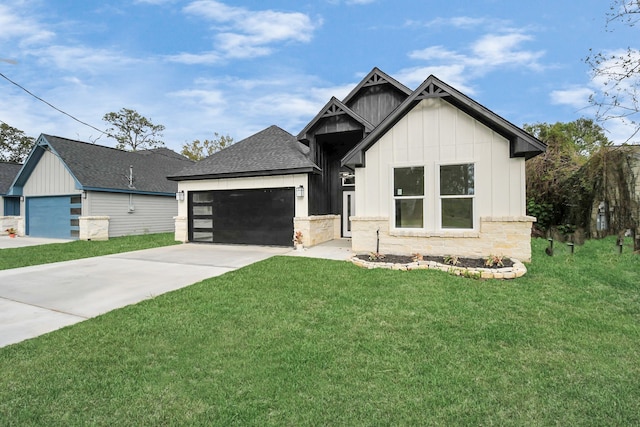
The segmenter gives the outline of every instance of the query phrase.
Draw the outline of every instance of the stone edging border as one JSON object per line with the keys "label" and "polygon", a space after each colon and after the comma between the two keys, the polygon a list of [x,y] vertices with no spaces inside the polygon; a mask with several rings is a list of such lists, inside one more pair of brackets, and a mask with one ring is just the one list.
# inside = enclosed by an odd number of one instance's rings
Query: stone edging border
{"label": "stone edging border", "polygon": [[524,264],[518,260],[511,258],[514,266],[494,269],[484,268],[469,268],[453,266],[440,263],[433,261],[418,261],[405,264],[401,264],[380,262],[372,262],[360,259],[354,256],[350,259],[352,263],[363,268],[372,269],[380,268],[405,271],[410,270],[428,269],[431,270],[439,270],[453,275],[479,279],[513,279],[521,277],[526,274],[527,270]]}

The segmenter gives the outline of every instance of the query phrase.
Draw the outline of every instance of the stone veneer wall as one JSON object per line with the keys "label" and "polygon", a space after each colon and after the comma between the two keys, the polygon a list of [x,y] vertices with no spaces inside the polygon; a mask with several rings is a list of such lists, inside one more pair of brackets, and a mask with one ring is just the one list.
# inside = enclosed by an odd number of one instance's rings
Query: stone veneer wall
{"label": "stone veneer wall", "polygon": [[183,216],[177,216],[173,218],[175,222],[175,227],[174,240],[179,241],[183,243],[188,243],[188,221],[187,217]]}
{"label": "stone veneer wall", "polygon": [[294,218],[294,233],[301,230],[302,234],[303,247],[309,247],[341,237],[341,215],[317,215],[319,216],[297,217]]}
{"label": "stone veneer wall", "polygon": [[81,216],[79,219],[79,240],[109,240],[109,224],[110,216]]}
{"label": "stone veneer wall", "polygon": [[481,217],[479,230],[430,232],[411,230],[389,230],[390,219],[386,217],[352,217],[352,250],[356,253],[376,252],[376,230],[379,230],[380,246],[380,253],[387,254],[409,255],[419,253],[424,255],[441,256],[453,255],[464,257],[484,258],[489,255],[501,255],[514,258],[526,262],[531,261],[531,227],[536,218],[528,216],[520,217]]}
{"label": "stone veneer wall", "polygon": [[9,228],[15,228],[18,236],[25,236],[25,225],[23,217],[17,216],[0,216],[0,235],[6,235],[8,234],[5,230]]}

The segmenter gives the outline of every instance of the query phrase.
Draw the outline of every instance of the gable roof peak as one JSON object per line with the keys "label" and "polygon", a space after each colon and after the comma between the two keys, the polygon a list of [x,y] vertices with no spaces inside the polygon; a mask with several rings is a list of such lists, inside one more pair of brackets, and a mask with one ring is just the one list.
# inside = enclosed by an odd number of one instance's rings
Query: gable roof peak
{"label": "gable roof peak", "polygon": [[374,67],[361,81],[342,101],[344,104],[348,104],[364,87],[368,87],[386,84],[390,85],[400,92],[408,96],[413,92],[410,89],[377,67]]}
{"label": "gable roof peak", "polygon": [[367,120],[355,112],[333,95],[330,100],[326,103],[316,116],[312,119],[298,135],[297,138],[300,141],[304,141],[308,140],[308,132],[322,119],[340,115],[346,115],[361,125],[368,134],[370,132],[376,127]]}

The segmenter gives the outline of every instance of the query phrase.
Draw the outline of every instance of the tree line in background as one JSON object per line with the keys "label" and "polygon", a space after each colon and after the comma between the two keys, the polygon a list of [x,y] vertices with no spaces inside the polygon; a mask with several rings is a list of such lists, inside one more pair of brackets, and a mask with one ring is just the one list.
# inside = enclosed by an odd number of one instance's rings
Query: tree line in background
{"label": "tree line in background", "polygon": [[[143,116],[133,109],[123,108],[116,112],[109,112],[103,116],[103,120],[110,126],[104,133],[109,137],[115,139],[117,149],[132,151],[159,148],[166,144],[161,140],[165,126],[153,123],[151,119]],[[3,122],[0,126],[0,161],[21,163],[25,160],[35,141],[34,137],[26,136],[24,132]],[[233,143],[233,138],[228,135],[221,135],[214,131],[214,138],[201,141],[197,139],[189,143],[185,142],[182,147],[181,154],[190,159],[196,161],[203,159]]]}
{"label": "tree line in background", "polygon": [[[606,136],[603,129],[592,120],[584,118],[568,123],[524,125],[524,129],[547,144],[547,151],[526,162],[527,190],[527,213],[537,218],[534,228],[534,234],[545,236],[555,234],[570,235],[577,231],[587,237],[602,237],[631,230],[633,236],[640,235],[640,188],[636,188],[640,179],[640,146],[624,144],[614,146]],[[639,241],[634,238],[635,250],[640,250]]]}

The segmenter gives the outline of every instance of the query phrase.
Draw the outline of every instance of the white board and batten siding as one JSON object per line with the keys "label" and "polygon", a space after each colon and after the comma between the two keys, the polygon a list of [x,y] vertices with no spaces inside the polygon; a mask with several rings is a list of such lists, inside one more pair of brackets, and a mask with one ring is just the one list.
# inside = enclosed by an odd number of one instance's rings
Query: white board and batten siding
{"label": "white board and batten siding", "polygon": [[358,216],[371,217],[392,217],[393,167],[424,166],[426,182],[425,205],[426,203],[425,230],[437,230],[436,212],[439,205],[438,172],[441,164],[473,163],[475,170],[475,225],[479,217],[516,217],[525,215],[525,163],[523,158],[509,158],[509,141],[475,119],[440,99],[430,99],[422,101],[385,134],[366,153],[366,167],[356,169],[356,204],[358,208]]}
{"label": "white board and batten siding", "polygon": [[[135,235],[168,232],[174,231],[174,219],[178,211],[178,204],[174,196],[147,195],[89,191],[84,202],[84,216],[109,216],[109,237],[116,237],[128,235]],[[134,210],[129,210],[131,205]]]}

